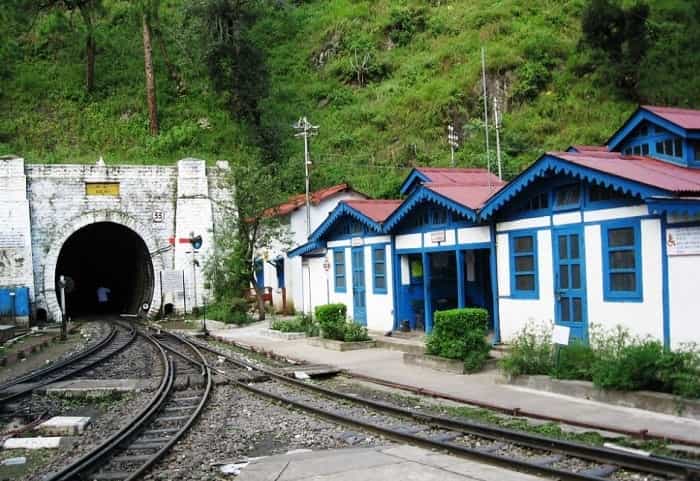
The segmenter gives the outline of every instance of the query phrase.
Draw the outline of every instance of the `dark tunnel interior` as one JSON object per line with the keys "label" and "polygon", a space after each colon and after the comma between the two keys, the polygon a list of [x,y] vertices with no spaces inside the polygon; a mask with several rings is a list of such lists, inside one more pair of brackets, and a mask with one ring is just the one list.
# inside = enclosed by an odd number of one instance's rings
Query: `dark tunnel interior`
{"label": "dark tunnel interior", "polygon": [[[58,281],[61,275],[68,277],[66,292],[66,306],[68,314],[71,318],[97,315],[138,314],[142,304],[151,302],[153,290],[153,269],[150,255],[146,245],[139,235],[127,227],[112,222],[99,222],[82,228],[71,235],[61,249],[56,267],[56,292],[59,293]],[[98,303],[98,291],[100,287],[109,289],[106,302]]]}

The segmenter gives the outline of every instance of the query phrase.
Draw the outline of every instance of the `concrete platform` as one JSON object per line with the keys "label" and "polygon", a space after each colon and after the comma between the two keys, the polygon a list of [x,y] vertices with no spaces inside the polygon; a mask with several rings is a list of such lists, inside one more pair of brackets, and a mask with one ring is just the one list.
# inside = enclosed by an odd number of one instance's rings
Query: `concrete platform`
{"label": "concrete platform", "polygon": [[562,418],[598,426],[603,429],[631,432],[647,431],[651,435],[687,441],[700,445],[700,421],[676,416],[581,399],[504,384],[499,371],[491,370],[469,375],[459,375],[441,372],[421,366],[408,366],[403,363],[402,352],[378,348],[366,350],[341,352],[328,350],[310,345],[306,340],[285,341],[264,336],[259,333],[260,329],[267,328],[266,323],[258,323],[241,328],[232,328],[212,330],[212,335],[275,353],[294,360],[333,365],[348,372],[458,397],[473,404],[488,404],[511,411],[520,410],[546,417]]}
{"label": "concrete platform", "polygon": [[542,479],[538,477],[418,448],[410,446],[395,446],[397,447],[343,449],[274,456],[256,460],[241,469],[240,475],[235,478],[241,481],[294,481],[298,480],[335,481],[382,481],[386,480],[417,481],[459,481],[463,480],[494,481],[534,481]]}
{"label": "concrete platform", "polygon": [[48,435],[65,435],[72,436],[82,434],[87,426],[90,422],[90,417],[57,416],[55,416],[37,426],[36,430]]}
{"label": "concrete platform", "polygon": [[46,437],[30,437],[8,438],[3,444],[3,449],[25,449],[29,450],[40,449],[56,449],[72,445],[72,439],[64,437],[54,437],[48,436]]}
{"label": "concrete platform", "polygon": [[67,398],[78,397],[98,398],[131,392],[137,392],[145,390],[149,387],[149,379],[78,379],[53,383],[45,387],[43,391],[48,394]]}

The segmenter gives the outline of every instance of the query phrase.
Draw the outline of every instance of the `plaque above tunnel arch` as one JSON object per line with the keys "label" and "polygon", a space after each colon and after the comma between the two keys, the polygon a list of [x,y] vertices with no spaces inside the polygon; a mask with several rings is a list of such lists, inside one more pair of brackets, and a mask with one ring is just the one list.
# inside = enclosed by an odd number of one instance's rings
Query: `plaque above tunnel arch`
{"label": "plaque above tunnel arch", "polygon": [[120,196],[120,182],[85,182],[85,194],[88,196]]}

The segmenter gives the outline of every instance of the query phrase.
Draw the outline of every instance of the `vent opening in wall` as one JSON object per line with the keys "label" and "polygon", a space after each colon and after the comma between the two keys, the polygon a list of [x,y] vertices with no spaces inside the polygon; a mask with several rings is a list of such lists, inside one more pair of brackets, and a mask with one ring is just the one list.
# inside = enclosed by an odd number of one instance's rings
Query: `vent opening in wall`
{"label": "vent opening in wall", "polygon": [[153,293],[153,267],[151,257],[145,243],[137,233],[122,225],[110,222],[98,222],[79,229],[69,237],[61,248],[56,268],[56,293],[60,292],[60,276],[66,276],[66,307],[71,318],[93,316],[126,314],[138,314],[143,305],[152,303]]}

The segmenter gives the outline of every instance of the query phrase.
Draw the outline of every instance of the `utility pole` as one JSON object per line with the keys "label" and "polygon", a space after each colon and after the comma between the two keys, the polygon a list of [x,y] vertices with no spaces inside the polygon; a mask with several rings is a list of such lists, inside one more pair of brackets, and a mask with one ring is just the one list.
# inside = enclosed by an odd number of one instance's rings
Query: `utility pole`
{"label": "utility pole", "polygon": [[65,276],[61,275],[59,278],[60,300],[61,304],[61,332],[60,337],[64,342],[67,338],[67,314],[65,293],[66,281]]}
{"label": "utility pole", "polygon": [[500,138],[501,119],[498,100],[495,95],[493,99],[494,105],[494,120],[496,135],[496,144],[497,162],[498,176],[501,181],[502,179],[502,163],[501,159]]}
{"label": "utility pole", "polygon": [[310,193],[310,166],[312,163],[309,154],[309,138],[316,135],[319,128],[320,127],[310,124],[306,117],[301,117],[292,127],[299,132],[294,136],[304,138],[304,155],[305,177],[305,191],[306,213],[307,237],[311,235]]}
{"label": "utility pole", "polygon": [[452,124],[448,124],[448,142],[450,146],[451,154],[451,168],[456,166],[454,157],[455,151],[459,146],[458,140],[459,140],[457,135]]}
{"label": "utility pole", "polygon": [[[487,164],[487,169],[489,173],[491,172],[490,149],[489,141],[488,124],[488,104],[487,85],[486,80],[485,57],[485,50],[483,46],[481,49],[482,77],[482,81],[484,104],[484,115],[485,137],[486,150]],[[491,179],[489,175],[489,187],[491,187]]]}

